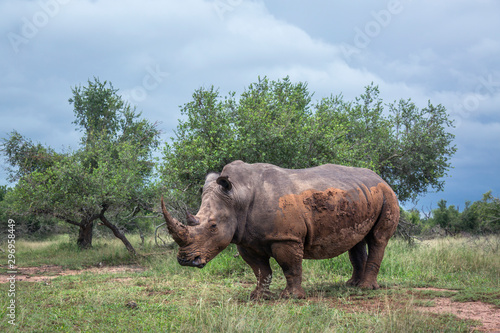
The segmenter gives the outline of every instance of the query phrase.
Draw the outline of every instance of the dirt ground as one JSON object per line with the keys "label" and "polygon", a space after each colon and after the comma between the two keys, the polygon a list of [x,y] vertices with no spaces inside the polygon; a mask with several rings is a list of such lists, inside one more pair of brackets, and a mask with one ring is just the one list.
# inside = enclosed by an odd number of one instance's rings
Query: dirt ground
{"label": "dirt ground", "polygon": [[453,314],[462,319],[470,319],[479,321],[483,324],[475,328],[479,331],[488,332],[500,332],[500,309],[496,308],[492,305],[480,302],[454,302],[449,298],[438,298],[434,300],[436,306],[428,307],[416,307],[421,311],[441,314],[448,313]]}
{"label": "dirt ground", "polygon": [[[140,272],[145,270],[142,267],[135,265],[107,266],[94,267],[81,270],[69,270],[57,265],[43,265],[38,267],[26,267],[17,269],[16,281],[31,282],[45,282],[60,276],[75,275],[82,274],[88,272],[95,274],[129,272]],[[8,275],[1,274],[0,277],[0,283],[7,283]]]}
{"label": "dirt ground", "polygon": [[[441,297],[432,299],[434,306],[415,306],[419,311],[440,314],[452,314],[462,319],[477,320],[483,324],[474,328],[478,331],[489,332],[500,332],[500,309],[492,305],[481,302],[455,302],[450,298]],[[68,270],[56,265],[44,265],[39,267],[32,267],[18,268],[16,277],[16,281],[29,282],[42,282],[49,283],[49,281],[59,276],[76,275],[88,272],[95,274],[129,272],[140,272],[145,270],[141,267],[136,265],[106,266],[94,267],[81,270]],[[359,307],[369,311],[383,307],[380,301],[372,300],[365,300],[351,305],[350,307]],[[449,291],[453,292],[453,290],[430,288],[414,288],[414,290],[425,291]],[[0,277],[0,283],[7,283],[9,276],[3,273]]]}

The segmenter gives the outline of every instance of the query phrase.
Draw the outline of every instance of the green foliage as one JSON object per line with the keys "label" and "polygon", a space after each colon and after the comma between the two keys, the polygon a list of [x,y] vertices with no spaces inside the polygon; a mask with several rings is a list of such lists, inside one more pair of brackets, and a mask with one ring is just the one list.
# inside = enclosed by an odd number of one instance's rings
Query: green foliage
{"label": "green foliage", "polygon": [[445,229],[449,228],[453,225],[456,225],[459,218],[459,213],[458,209],[456,209],[454,205],[447,207],[446,205],[446,201],[442,199],[438,203],[438,208],[433,211],[433,217],[434,223]]}
{"label": "green foliage", "polygon": [[0,202],[3,201],[8,190],[8,186],[7,185],[3,185],[1,186],[0,187]]}
{"label": "green foliage", "polygon": [[437,205],[438,207],[429,212],[426,217],[421,217],[419,211],[415,209],[408,211],[401,210],[401,219],[400,223],[411,223],[413,234],[427,234],[438,227],[437,230],[445,234],[454,234],[462,232],[473,234],[491,234],[500,232],[500,199],[493,196],[491,191],[484,193],[481,200],[473,202],[467,201],[463,210],[461,211],[453,205],[448,206],[446,200],[440,200]]}
{"label": "green foliage", "polygon": [[452,205],[447,207],[446,201],[442,200],[438,203],[438,208],[433,210],[430,222],[439,225],[444,229],[454,233],[463,231],[473,233],[498,233],[500,230],[500,200],[492,195],[491,190],[483,195],[482,200],[472,203],[466,202],[464,211],[460,212]]}
{"label": "green foliage", "polygon": [[[290,168],[298,168],[303,167],[305,161],[301,158],[300,153],[304,152],[308,143],[305,139],[311,130],[309,122],[311,115],[309,108],[311,97],[306,84],[301,83],[293,84],[287,77],[282,81],[270,81],[266,77],[258,82],[250,85],[247,90],[241,96],[237,104],[233,102],[235,108],[230,112],[233,130],[233,138],[235,145],[232,151],[236,159],[243,159],[247,161],[264,161]],[[230,161],[232,156],[226,158]]]}
{"label": "green foliage", "polygon": [[419,109],[408,99],[397,102],[389,105],[391,127],[393,131],[391,141],[386,142],[389,147],[380,161],[380,172],[383,178],[391,184],[402,201],[407,198],[414,199],[419,195],[426,194],[430,188],[440,192],[444,187],[443,177],[447,175],[447,170],[451,168],[450,159],[456,151],[456,146],[452,144],[454,139],[454,135],[446,131],[454,125],[443,105],[434,106],[429,102],[426,108]]}
{"label": "green foliage", "polygon": [[483,195],[481,202],[476,202],[472,205],[474,210],[476,211],[479,216],[479,223],[481,227],[486,231],[500,233],[500,199],[492,195],[492,190]]}
{"label": "green foliage", "polygon": [[7,168],[9,175],[9,180],[14,182],[20,179],[24,176],[36,171],[40,171],[42,172],[51,166],[55,162],[62,156],[49,147],[45,147],[39,143],[34,144],[31,140],[24,137],[19,133],[14,130],[9,134],[9,138],[2,138],[2,142],[0,151],[6,156],[6,162],[12,166]]}
{"label": "green foliage", "polygon": [[72,121],[85,133],[81,140],[85,145],[89,143],[99,136],[113,137],[119,132],[120,122],[120,113],[125,113],[130,108],[121,98],[117,93],[119,91],[113,88],[112,83],[107,87],[108,81],[100,82],[99,79],[94,77],[94,81],[88,80],[88,86],[84,87],[81,86],[72,88],[73,97],[67,101],[74,106],[75,121]]}
{"label": "green foliage", "polygon": [[212,171],[220,171],[226,163],[239,159],[249,163],[266,162],[288,168],[305,168],[327,163],[331,163],[370,168],[379,173],[393,186],[401,201],[411,200],[431,189],[442,190],[444,182],[443,178],[450,167],[449,159],[457,149],[452,145],[453,135],[446,131],[453,126],[443,106],[430,104],[425,108],[419,109],[409,99],[389,104],[386,111],[377,86],[367,86],[363,94],[351,102],[345,101],[341,95],[322,99],[312,105],[312,96],[305,83],[292,83],[288,77],[282,80],[274,81],[259,78],[258,82],[250,84],[237,100],[233,91],[223,98],[214,87],[197,89],[193,95],[193,100],[182,107],[181,112],[184,117],[178,123],[175,139],[165,145],[162,172],[165,183],[193,206],[197,205],[199,190],[206,174]]}
{"label": "green foliage", "polygon": [[[12,194],[17,196],[17,208],[21,211],[28,209],[34,213],[44,213],[69,220],[78,221],[84,220],[99,214],[105,204],[113,208],[127,208],[136,203],[144,187],[148,185],[143,176],[144,166],[139,162],[141,153],[136,147],[127,142],[112,144],[104,142],[97,142],[93,150],[80,150],[62,158],[49,168],[41,172],[36,171],[20,179]],[[87,162],[90,158],[94,162],[92,167]]]}
{"label": "green foliage", "polygon": [[31,214],[48,216],[80,227],[80,233],[87,243],[91,243],[93,221],[99,219],[106,225],[105,212],[112,225],[108,225],[117,236],[118,229],[113,230],[114,223],[124,225],[123,220],[135,219],[139,211],[151,211],[153,196],[156,203],[155,185],[152,181],[153,169],[152,153],[159,145],[159,131],[155,124],[140,118],[140,113],[123,101],[111,84],[102,83],[95,77],[93,82],[89,81],[87,87],[74,87],[73,96],[69,101],[73,105],[76,119],[74,123],[81,128],[84,133],[79,149],[60,154],[39,144],[35,144],[14,131],[8,139],[4,139],[2,149],[12,167],[18,170],[11,170],[11,176],[19,181],[10,193],[11,201],[9,208],[12,213],[17,212],[27,216]]}

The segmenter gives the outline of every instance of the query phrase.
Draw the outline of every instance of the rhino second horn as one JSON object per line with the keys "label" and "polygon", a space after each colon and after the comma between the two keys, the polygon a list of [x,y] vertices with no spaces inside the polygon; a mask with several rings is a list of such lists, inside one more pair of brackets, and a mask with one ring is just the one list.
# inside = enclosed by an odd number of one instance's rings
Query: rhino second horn
{"label": "rhino second horn", "polygon": [[199,219],[195,216],[194,216],[188,212],[186,212],[187,218],[187,224],[190,226],[196,226],[200,224]]}
{"label": "rhino second horn", "polygon": [[187,245],[189,236],[188,230],[186,226],[182,224],[170,215],[165,206],[163,197],[162,195],[161,200],[162,211],[167,225],[167,228],[169,232],[176,243],[181,247]]}

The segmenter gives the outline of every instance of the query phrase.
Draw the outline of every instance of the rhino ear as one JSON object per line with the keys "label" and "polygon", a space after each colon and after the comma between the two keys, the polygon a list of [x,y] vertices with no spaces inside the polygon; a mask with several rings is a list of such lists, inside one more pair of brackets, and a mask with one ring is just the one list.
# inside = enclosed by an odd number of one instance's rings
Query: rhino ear
{"label": "rhino ear", "polygon": [[227,176],[219,176],[216,181],[218,185],[219,185],[226,191],[230,191],[232,188],[232,184],[229,180]]}

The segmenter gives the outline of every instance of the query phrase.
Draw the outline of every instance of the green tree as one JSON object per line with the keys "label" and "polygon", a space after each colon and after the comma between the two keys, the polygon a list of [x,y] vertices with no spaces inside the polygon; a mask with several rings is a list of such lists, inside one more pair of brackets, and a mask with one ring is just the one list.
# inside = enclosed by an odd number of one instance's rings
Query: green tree
{"label": "green tree", "polygon": [[110,229],[116,237],[120,238],[130,252],[136,252],[118,226],[126,216],[131,216],[141,210],[151,210],[152,183],[151,178],[153,170],[152,153],[159,144],[159,131],[155,125],[144,119],[129,105],[123,101],[111,84],[102,83],[95,77],[93,82],[89,81],[87,87],[73,88],[73,97],[68,101],[75,106],[76,125],[82,129],[84,135],[78,150],[61,154],[54,153],[52,149],[32,144],[23,148],[20,144],[31,141],[21,137],[15,131],[8,139],[4,139],[3,150],[14,169],[23,170],[24,166],[36,165],[36,154],[17,154],[23,158],[16,158],[16,152],[26,150],[31,153],[31,147],[36,147],[39,151],[46,152],[43,166],[35,168],[31,167],[21,173],[12,170],[13,175],[19,175],[19,180],[11,194],[15,199],[12,209],[30,214],[50,216],[80,228],[77,243],[83,249],[91,246],[94,226],[97,220]]}
{"label": "green tree", "polygon": [[304,166],[304,158],[296,152],[304,152],[309,141],[303,140],[308,136],[307,132],[311,130],[309,122],[311,115],[310,107],[311,97],[306,84],[302,83],[293,84],[287,77],[281,81],[270,81],[266,78],[259,79],[258,83],[250,84],[247,91],[243,92],[237,104],[230,112],[235,143],[231,152],[235,157],[249,161],[264,161],[290,168],[300,168]]}
{"label": "green tree", "polygon": [[474,233],[479,232],[480,228],[479,223],[480,225],[480,218],[477,204],[471,203],[470,201],[466,201],[464,210],[460,214],[458,223],[455,227],[457,231],[461,231],[472,232]]}
{"label": "green tree", "polygon": [[447,201],[442,199],[438,203],[438,208],[432,210],[432,224],[438,225],[442,228],[448,233],[452,233],[457,231],[456,227],[460,222],[460,213],[457,208],[453,205],[447,206]]}
{"label": "green tree", "polygon": [[500,199],[493,196],[491,191],[484,193],[482,199],[474,202],[468,201],[465,202],[465,207],[461,213],[454,205],[447,206],[445,199],[438,202],[438,208],[432,210],[429,218],[423,223],[429,226],[439,225],[447,232],[454,233],[458,232],[481,233],[498,233],[500,230]]}
{"label": "green tree", "polygon": [[233,160],[240,159],[250,163],[267,162],[287,168],[305,168],[327,163],[332,163],[369,168],[379,173],[393,186],[401,201],[411,200],[431,189],[442,190],[444,183],[443,177],[451,166],[449,160],[457,148],[452,145],[453,135],[446,131],[453,126],[443,106],[429,104],[425,109],[419,109],[409,99],[389,104],[387,108],[379,96],[378,87],[372,84],[366,87],[363,94],[351,102],[345,101],[341,95],[324,98],[315,104],[305,83],[292,83],[288,77],[277,81],[259,78],[258,82],[251,84],[237,99],[234,91],[224,98],[213,86],[209,89],[201,88],[195,91],[192,101],[185,104],[181,110],[183,117],[171,142],[166,144],[162,172],[164,180],[168,187],[174,189],[194,206],[198,203],[197,194],[207,172],[221,170],[224,165]]}
{"label": "green tree", "polygon": [[442,191],[445,183],[444,178],[451,167],[450,159],[456,151],[456,147],[453,143],[454,135],[446,131],[453,126],[453,122],[442,105],[435,106],[429,102],[426,108],[420,109],[408,99],[388,105],[391,115],[389,119],[393,133],[391,140],[387,142],[384,153],[380,161],[380,173],[395,189],[401,199],[415,199],[419,195],[423,195],[429,190]]}
{"label": "green tree", "polygon": [[1,185],[0,188],[0,202],[2,202],[3,201],[8,190],[9,189],[7,185]]}
{"label": "green tree", "polygon": [[487,232],[492,232],[496,233],[500,232],[500,199],[493,196],[492,191],[487,191],[483,196],[482,200],[474,202],[473,205],[479,216],[478,218],[481,230]]}

